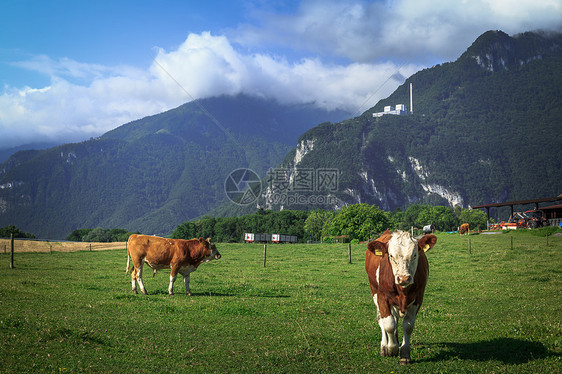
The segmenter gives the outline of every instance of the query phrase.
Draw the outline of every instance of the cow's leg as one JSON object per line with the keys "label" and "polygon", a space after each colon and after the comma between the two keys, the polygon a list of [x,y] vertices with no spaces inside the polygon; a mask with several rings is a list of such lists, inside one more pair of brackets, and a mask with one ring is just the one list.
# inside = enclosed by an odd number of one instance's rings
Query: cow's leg
{"label": "cow's leg", "polygon": [[191,270],[191,268],[185,268],[180,270],[180,274],[183,276],[186,293],[188,296],[192,296],[193,295],[191,292],[189,284],[190,280],[190,273],[195,270]]}
{"label": "cow's leg", "polygon": [[412,333],[414,329],[415,322],[418,309],[418,306],[414,304],[408,307],[404,317],[403,326],[403,340],[402,344],[400,348],[400,355],[401,359],[400,362],[402,365],[411,363],[410,348],[410,338]]}
{"label": "cow's leg", "polygon": [[178,267],[173,265],[171,266],[170,277],[170,281],[168,289],[169,295],[174,295],[173,289],[173,285],[177,277],[178,271]]}
{"label": "cow's leg", "polygon": [[139,293],[137,291],[136,272],[136,268],[133,268],[131,272],[131,278],[132,290],[135,294]]}
{"label": "cow's leg", "polygon": [[380,352],[381,356],[397,356],[399,350],[398,345],[397,334],[397,330],[396,320],[394,316],[390,315],[383,318],[380,313],[380,309],[377,300],[377,295],[373,295],[373,299],[377,308],[377,318],[379,325],[381,329],[381,341]]}
{"label": "cow's leg", "polygon": [[381,320],[381,317],[379,309],[377,302],[377,295],[373,295],[373,300],[377,308],[377,321],[381,330],[381,334],[380,355],[383,356],[387,356],[387,352],[388,352],[387,348],[388,342],[387,335]]}
{"label": "cow's leg", "polygon": [[139,285],[140,289],[143,294],[147,295],[147,292],[144,286],[142,279],[143,267],[143,262],[145,261],[141,261],[140,265],[137,270],[136,275],[136,279]]}
{"label": "cow's leg", "polygon": [[[395,317],[392,315],[382,318],[380,318],[379,322],[383,335],[383,339],[381,342],[381,356],[397,356],[399,352],[398,342],[397,337],[397,326]],[[382,344],[386,341],[386,345]]]}

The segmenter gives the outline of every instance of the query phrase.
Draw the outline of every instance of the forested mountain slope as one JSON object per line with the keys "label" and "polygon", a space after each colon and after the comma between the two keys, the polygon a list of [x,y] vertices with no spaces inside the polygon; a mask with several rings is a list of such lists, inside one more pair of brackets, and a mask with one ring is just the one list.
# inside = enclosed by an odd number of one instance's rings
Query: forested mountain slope
{"label": "forested mountain slope", "polygon": [[[258,206],[276,209],[307,209],[318,208],[333,209],[345,204],[370,203],[388,210],[407,207],[411,202],[465,206],[510,200],[555,196],[562,192],[562,75],[562,36],[558,34],[524,33],[512,37],[500,31],[490,31],[479,37],[457,61],[422,70],[412,76],[390,96],[358,117],[335,124],[322,124],[310,130],[300,137],[296,148],[288,154],[280,168],[286,171],[287,184],[292,185],[305,172],[334,168],[339,172],[337,189],[318,191],[300,191],[266,182]],[[382,112],[385,106],[409,105],[410,82],[413,86],[413,114],[373,117],[373,113]],[[300,196],[300,202],[294,203],[296,193]]]}
{"label": "forested mountain slope", "polygon": [[303,132],[322,121],[340,121],[348,115],[343,112],[327,112],[310,105],[281,105],[273,101],[240,95],[235,97],[218,97],[185,104],[175,109],[126,124],[95,139],[75,144],[68,144],[40,151],[19,151],[0,166],[0,226],[12,225],[43,238],[63,238],[77,228],[121,228],[151,234],[170,234],[180,222],[199,216],[228,200],[224,190],[224,181],[230,172],[238,168],[250,168],[263,175],[267,169],[278,164]]}

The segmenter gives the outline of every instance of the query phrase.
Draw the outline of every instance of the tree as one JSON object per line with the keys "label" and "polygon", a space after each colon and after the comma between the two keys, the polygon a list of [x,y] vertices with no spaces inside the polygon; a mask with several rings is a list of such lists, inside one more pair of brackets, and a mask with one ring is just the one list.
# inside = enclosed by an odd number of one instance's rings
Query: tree
{"label": "tree", "polygon": [[365,204],[354,204],[346,207],[341,210],[333,220],[330,231],[332,235],[348,235],[350,239],[357,239],[362,241],[371,239],[376,233],[380,233],[389,228],[390,223],[386,214],[376,206]]}
{"label": "tree", "polygon": [[86,236],[89,232],[93,230],[94,229],[76,229],[71,232],[66,238],[66,240],[71,241],[82,242],[82,238]]}
{"label": "tree", "polygon": [[394,230],[401,229],[403,230],[408,228],[407,226],[403,227],[403,223],[405,215],[405,212],[401,211],[398,207],[393,213],[387,212],[387,216],[389,220],[390,228],[390,229]]}
{"label": "tree", "polygon": [[105,230],[101,228],[96,228],[92,230],[82,238],[83,243],[84,242],[111,242],[111,235],[110,230]]}
{"label": "tree", "polygon": [[335,212],[322,210],[313,210],[315,211],[310,212],[305,222],[304,227],[305,234],[310,237],[314,240],[320,240],[323,236],[329,235],[329,231],[333,220],[335,216]]}
{"label": "tree", "polygon": [[240,219],[237,217],[227,217],[225,218],[217,218],[214,228],[215,235],[212,239],[218,242],[236,242],[240,241],[243,235],[242,229],[239,223]]}
{"label": "tree", "polygon": [[1,228],[0,229],[0,237],[4,237],[9,238],[12,233],[14,238],[35,238],[35,235],[21,231],[20,229],[12,225]]}
{"label": "tree", "polygon": [[471,229],[485,229],[487,224],[487,217],[485,212],[481,210],[477,209],[465,209],[461,211],[459,219],[461,223],[468,223]]}
{"label": "tree", "polygon": [[408,229],[412,226],[417,226],[416,222],[418,221],[418,216],[423,208],[423,206],[419,204],[411,204],[406,210],[404,214],[403,223],[403,229]]}
{"label": "tree", "polygon": [[176,227],[171,236],[171,238],[176,239],[190,239],[196,237],[196,228],[194,223],[189,221],[186,221]]}
{"label": "tree", "polygon": [[215,217],[208,216],[204,216],[199,220],[195,222],[196,232],[194,237],[213,238],[215,235],[214,228],[216,221]]}

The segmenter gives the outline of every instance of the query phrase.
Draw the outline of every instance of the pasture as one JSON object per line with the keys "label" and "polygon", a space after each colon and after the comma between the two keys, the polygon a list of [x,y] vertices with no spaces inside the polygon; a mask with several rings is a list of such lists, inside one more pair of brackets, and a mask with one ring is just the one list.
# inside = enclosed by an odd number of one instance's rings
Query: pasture
{"label": "pasture", "polygon": [[[514,235],[513,250],[510,249],[510,234],[459,236],[439,233],[437,245],[428,254],[430,274],[425,297],[412,338],[412,365],[400,366],[398,357],[384,358],[379,356],[380,333],[364,267],[365,245],[352,245],[352,264],[348,263],[347,244],[303,244],[267,245],[267,267],[263,267],[263,245],[243,244],[216,244],[223,258],[203,265],[191,276],[192,298],[184,295],[183,282],[176,281],[174,297],[167,295],[168,271],[160,271],[153,279],[147,266],[144,278],[149,296],[131,294],[130,274],[125,274],[126,250],[37,253],[15,253],[15,269],[9,269],[9,255],[0,254],[0,373],[23,372],[202,372],[298,373],[309,372],[402,373],[414,372],[553,373],[562,371],[562,237],[549,237],[548,247],[544,237]],[[471,238],[471,254],[466,245]]]}

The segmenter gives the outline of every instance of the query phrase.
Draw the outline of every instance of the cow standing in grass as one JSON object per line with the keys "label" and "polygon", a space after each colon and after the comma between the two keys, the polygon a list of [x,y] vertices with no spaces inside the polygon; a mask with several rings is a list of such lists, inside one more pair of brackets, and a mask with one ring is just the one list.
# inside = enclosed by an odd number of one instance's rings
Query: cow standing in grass
{"label": "cow standing in grass", "polygon": [[460,226],[459,231],[460,235],[469,235],[469,229],[470,231],[469,224],[467,223],[465,223]]}
{"label": "cow standing in grass", "polygon": [[173,285],[179,272],[184,278],[186,293],[191,296],[192,294],[189,286],[190,274],[196,270],[201,263],[222,258],[216,247],[209,239],[205,240],[203,238],[187,240],[179,239],[170,239],[145,235],[138,235],[134,234],[129,237],[128,244],[127,273],[129,270],[131,259],[134,267],[131,273],[132,289],[137,294],[137,281],[143,295],[147,293],[142,280],[143,265],[145,262],[155,271],[167,268],[171,269],[170,274],[170,282],[168,290],[169,294],[173,296]]}
{"label": "cow standing in grass", "polygon": [[[380,238],[368,243],[366,254],[365,265],[374,302],[377,308],[377,320],[382,332],[380,356],[397,356],[400,351],[401,364],[407,364],[411,363],[410,350],[410,337],[413,331],[417,313],[422,305],[423,297],[429,271],[428,263],[425,252],[434,246],[437,239],[435,235],[426,235],[418,240],[414,239],[408,232],[399,231],[391,232],[387,230]],[[398,348],[398,322],[400,317],[404,317],[403,326],[403,344]]]}

